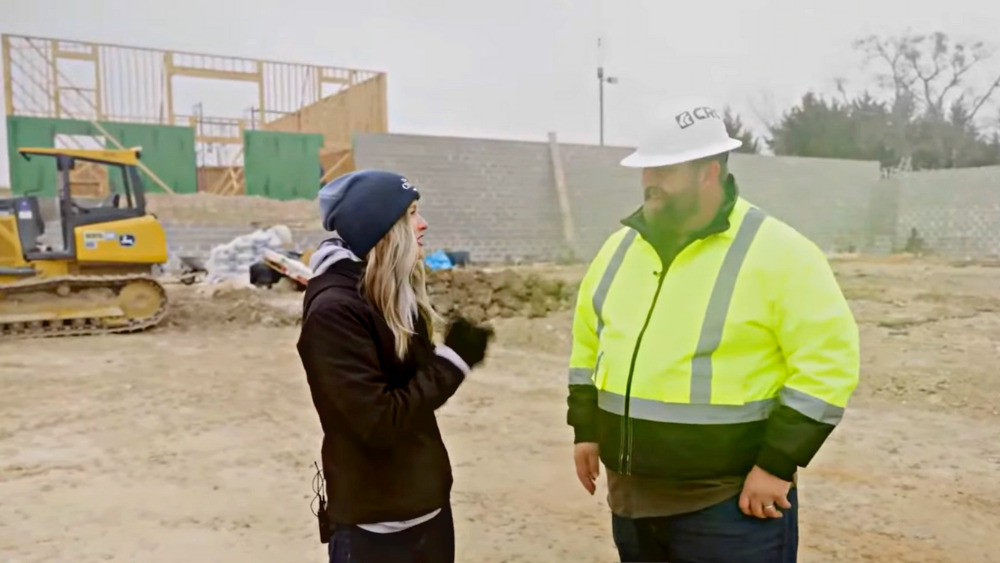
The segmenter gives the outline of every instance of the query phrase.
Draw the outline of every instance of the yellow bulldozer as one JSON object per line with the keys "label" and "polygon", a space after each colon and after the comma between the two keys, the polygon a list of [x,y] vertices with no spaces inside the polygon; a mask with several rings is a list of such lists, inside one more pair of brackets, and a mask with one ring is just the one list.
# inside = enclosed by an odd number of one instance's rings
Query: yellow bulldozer
{"label": "yellow bulldozer", "polygon": [[[106,334],[144,330],[161,323],[168,309],[165,289],[153,276],[155,266],[168,261],[165,231],[155,216],[147,212],[144,187],[137,168],[141,154],[138,148],[119,150],[83,150],[40,148],[21,148],[17,151],[26,159],[41,157],[54,159],[60,185],[56,199],[58,222],[45,222],[38,196],[28,195],[0,200],[0,341],[12,338]],[[110,194],[96,202],[74,198],[71,188],[70,173],[79,162],[106,166],[109,176]]]}

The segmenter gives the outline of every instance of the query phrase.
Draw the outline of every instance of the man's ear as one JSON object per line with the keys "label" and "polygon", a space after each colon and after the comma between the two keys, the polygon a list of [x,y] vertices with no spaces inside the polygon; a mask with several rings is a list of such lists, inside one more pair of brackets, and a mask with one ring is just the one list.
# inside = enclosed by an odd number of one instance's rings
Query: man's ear
{"label": "man's ear", "polygon": [[707,186],[713,183],[716,179],[720,177],[721,171],[721,164],[716,160],[713,160],[703,163],[698,172],[698,180],[700,185]]}

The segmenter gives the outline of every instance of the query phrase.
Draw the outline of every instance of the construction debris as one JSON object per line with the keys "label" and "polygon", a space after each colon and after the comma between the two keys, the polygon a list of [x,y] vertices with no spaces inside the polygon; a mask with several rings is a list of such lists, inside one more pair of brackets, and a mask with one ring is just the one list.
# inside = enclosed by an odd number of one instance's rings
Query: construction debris
{"label": "construction debris", "polygon": [[282,251],[290,248],[293,242],[291,230],[286,225],[277,225],[266,229],[259,229],[250,234],[240,236],[225,244],[219,245],[213,248],[205,265],[208,274],[205,280],[208,283],[215,283],[228,278],[237,278],[248,280],[250,267],[263,259],[265,250]]}

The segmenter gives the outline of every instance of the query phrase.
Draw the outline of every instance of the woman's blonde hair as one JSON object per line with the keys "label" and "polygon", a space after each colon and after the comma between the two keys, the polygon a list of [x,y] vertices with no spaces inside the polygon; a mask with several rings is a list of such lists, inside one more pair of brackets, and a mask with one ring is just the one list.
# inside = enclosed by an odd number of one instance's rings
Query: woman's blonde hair
{"label": "woman's blonde hair", "polygon": [[362,283],[362,289],[366,298],[382,315],[394,335],[396,353],[401,360],[407,355],[411,336],[415,333],[416,314],[421,313],[430,333],[437,316],[431,305],[426,288],[425,273],[416,236],[409,222],[408,212],[400,219],[369,253]]}

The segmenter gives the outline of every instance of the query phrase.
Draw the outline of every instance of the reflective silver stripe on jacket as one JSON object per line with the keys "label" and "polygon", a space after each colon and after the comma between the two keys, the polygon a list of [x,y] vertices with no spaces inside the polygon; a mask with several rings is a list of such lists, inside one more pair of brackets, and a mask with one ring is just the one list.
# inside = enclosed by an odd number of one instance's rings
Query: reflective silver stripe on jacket
{"label": "reflective silver stripe on jacket", "polygon": [[[612,256],[604,272],[592,299],[592,304],[597,320],[596,334],[599,341],[604,326],[602,311],[612,282],[623,263],[626,252],[638,233],[630,228],[623,237]],[[593,376],[596,372],[600,361],[598,357],[597,364],[592,368],[569,368],[569,385],[594,385]]]}
{"label": "reflective silver stripe on jacket", "polygon": [[699,339],[691,366],[690,402],[696,404],[710,404],[713,372],[711,356],[720,345],[729,307],[740,271],[752,243],[766,215],[755,207],[747,211],[734,239],[728,250],[718,273],[707,308]]}
{"label": "reflective silver stripe on jacket", "polygon": [[[670,403],[654,400],[638,398],[633,396],[630,400],[629,417],[657,422],[707,425],[712,424],[731,424],[753,422],[767,419],[777,402],[774,398],[761,400],[739,405],[715,405],[683,403]],[[615,415],[624,416],[625,396],[604,390],[598,390],[598,405],[600,409]]]}
{"label": "reflective silver stripe on jacket", "polygon": [[[767,419],[771,413],[780,403],[818,422],[836,426],[842,419],[845,409],[831,404],[794,389],[783,387],[779,392],[778,397],[759,400],[740,405],[702,404],[686,403],[669,403],[655,400],[631,397],[629,414],[630,418],[659,422],[691,424],[731,424],[753,422]],[[615,415],[624,416],[624,395],[600,389],[598,397],[598,405],[600,409]]]}
{"label": "reflective silver stripe on jacket", "polygon": [[603,307],[613,281],[621,267],[628,249],[638,233],[634,229],[629,229],[623,237],[607,266],[593,297],[593,306],[597,320],[596,334],[599,339],[604,327],[603,316]]}
{"label": "reflective silver stripe on jacket", "polygon": [[782,404],[818,422],[833,425],[839,424],[845,411],[843,407],[836,406],[800,391],[784,386],[779,393],[779,399]]}

